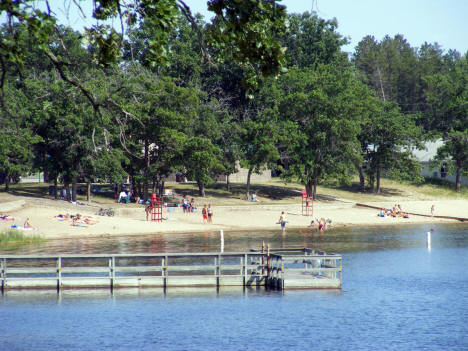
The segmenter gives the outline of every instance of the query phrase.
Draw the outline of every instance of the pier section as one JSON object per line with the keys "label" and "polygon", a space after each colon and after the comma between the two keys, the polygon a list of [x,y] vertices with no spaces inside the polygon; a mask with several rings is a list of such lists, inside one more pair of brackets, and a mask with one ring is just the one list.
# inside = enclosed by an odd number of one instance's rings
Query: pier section
{"label": "pier section", "polygon": [[282,289],[341,288],[341,255],[318,252],[305,248],[300,249],[272,249],[266,251],[203,253],[126,254],[62,255],[0,255],[0,282],[2,291],[17,289],[57,289],[100,288],[129,288],[160,287],[164,288],[179,287],[262,286],[268,288]]}

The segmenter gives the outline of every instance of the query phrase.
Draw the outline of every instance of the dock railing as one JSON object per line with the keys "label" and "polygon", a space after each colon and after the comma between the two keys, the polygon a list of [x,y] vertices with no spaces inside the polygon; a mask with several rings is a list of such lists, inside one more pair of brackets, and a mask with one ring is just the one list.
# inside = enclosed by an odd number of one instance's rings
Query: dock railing
{"label": "dock railing", "polygon": [[288,250],[270,250],[269,258],[265,253],[257,251],[245,252],[135,254],[101,254],[31,255],[0,255],[0,280],[2,292],[9,289],[55,289],[98,288],[149,287],[230,286],[263,286],[268,285],[281,289],[287,286],[309,287],[302,282],[314,275],[326,278],[339,279],[341,287],[341,255],[316,253],[308,249],[290,249]]}
{"label": "dock railing", "polygon": [[[267,285],[277,288],[282,289],[286,287],[309,287],[309,284],[305,284],[304,282],[311,279],[327,279],[338,287],[341,287],[342,256],[334,253],[326,253],[322,251],[316,251],[306,248],[290,248],[286,249],[269,249],[269,265],[267,277]],[[315,283],[312,285],[321,285]]]}

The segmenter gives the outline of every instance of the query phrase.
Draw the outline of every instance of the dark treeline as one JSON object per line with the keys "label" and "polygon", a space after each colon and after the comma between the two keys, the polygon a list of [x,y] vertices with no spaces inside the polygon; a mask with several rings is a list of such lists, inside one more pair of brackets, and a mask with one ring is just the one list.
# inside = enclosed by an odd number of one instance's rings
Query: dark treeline
{"label": "dark treeline", "polygon": [[[425,43],[419,48],[411,47],[403,36],[386,37],[379,41],[372,37],[363,38],[351,56],[341,51],[346,40],[337,30],[337,21],[326,21],[311,13],[285,15],[290,27],[272,34],[282,55],[281,74],[273,62],[269,73],[268,57],[258,45],[259,64],[247,64],[239,53],[243,46],[237,42],[228,52],[218,45],[222,40],[202,18],[179,13],[172,27],[163,31],[167,34],[167,55],[155,65],[152,42],[159,32],[150,21],[141,20],[129,28],[119,47],[95,41],[88,33],[79,33],[67,27],[56,25],[43,44],[21,20],[3,23],[0,34],[1,61],[0,174],[8,191],[9,183],[34,170],[43,170],[50,182],[62,182],[66,188],[76,186],[77,182],[108,182],[119,184],[129,177],[134,193],[146,199],[150,190],[162,194],[166,177],[178,171],[198,184],[200,196],[204,196],[205,186],[221,174],[234,174],[237,164],[248,169],[247,194],[250,186],[250,175],[266,168],[276,168],[285,181],[299,180],[310,194],[315,194],[317,185],[325,181],[335,181],[347,184],[358,173],[362,190],[381,191],[381,176],[419,181],[420,166],[411,154],[411,149],[421,147],[421,141],[443,138],[445,145],[439,149],[436,162],[444,162],[457,177],[456,189],[460,191],[460,176],[468,171],[468,56],[452,50],[445,52],[439,45]],[[118,51],[115,61],[111,56],[112,50]]]}

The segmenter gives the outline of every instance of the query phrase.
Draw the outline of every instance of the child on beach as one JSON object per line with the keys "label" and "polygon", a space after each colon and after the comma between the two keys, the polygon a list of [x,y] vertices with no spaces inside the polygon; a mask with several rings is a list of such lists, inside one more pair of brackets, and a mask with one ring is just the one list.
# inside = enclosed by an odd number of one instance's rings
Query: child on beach
{"label": "child on beach", "polygon": [[202,212],[203,224],[207,223],[208,219],[208,213],[206,204],[205,204],[202,210]]}
{"label": "child on beach", "polygon": [[285,213],[283,210],[282,212],[279,219],[279,223],[281,226],[282,231],[285,231],[286,222],[286,218]]}

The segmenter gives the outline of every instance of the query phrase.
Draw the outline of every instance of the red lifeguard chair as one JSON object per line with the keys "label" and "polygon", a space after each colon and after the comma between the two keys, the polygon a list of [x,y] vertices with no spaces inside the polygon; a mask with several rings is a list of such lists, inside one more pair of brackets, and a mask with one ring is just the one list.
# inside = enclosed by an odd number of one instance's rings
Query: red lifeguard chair
{"label": "red lifeguard chair", "polygon": [[163,220],[162,216],[163,202],[163,198],[161,197],[157,197],[155,193],[152,193],[151,199],[151,203],[149,206],[148,211],[150,212],[151,216],[151,221],[158,221],[158,222]]}
{"label": "red lifeguard chair", "polygon": [[310,196],[307,192],[306,190],[302,190],[302,215],[309,216],[313,216],[313,196]]}

